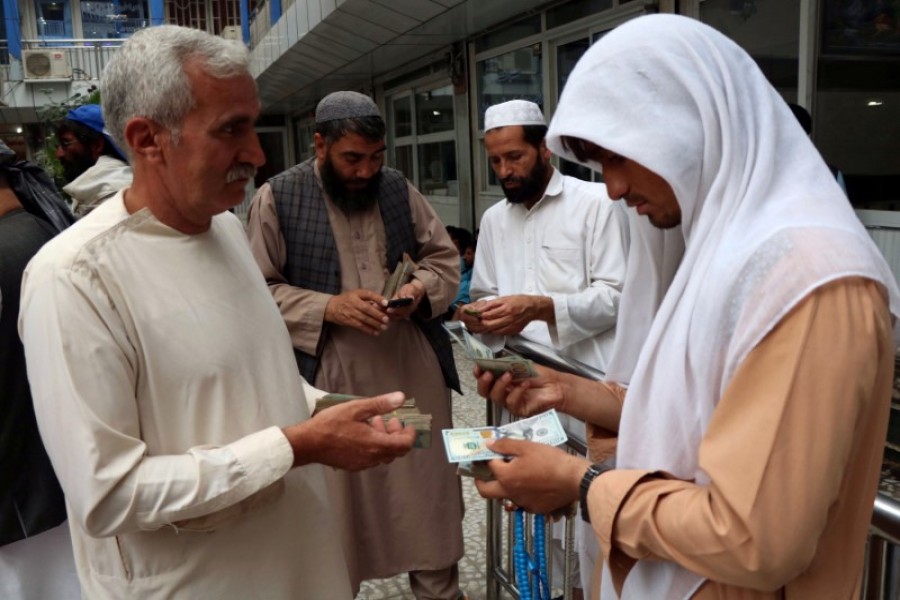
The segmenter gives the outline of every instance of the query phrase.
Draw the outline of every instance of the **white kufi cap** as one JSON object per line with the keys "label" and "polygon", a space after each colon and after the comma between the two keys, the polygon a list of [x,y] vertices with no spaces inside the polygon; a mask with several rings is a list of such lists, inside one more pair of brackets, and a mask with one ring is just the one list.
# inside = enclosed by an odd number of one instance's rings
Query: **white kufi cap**
{"label": "white kufi cap", "polygon": [[547,125],[544,117],[538,105],[532,102],[524,100],[512,100],[486,108],[485,117],[485,131],[500,127],[511,126],[540,125]]}

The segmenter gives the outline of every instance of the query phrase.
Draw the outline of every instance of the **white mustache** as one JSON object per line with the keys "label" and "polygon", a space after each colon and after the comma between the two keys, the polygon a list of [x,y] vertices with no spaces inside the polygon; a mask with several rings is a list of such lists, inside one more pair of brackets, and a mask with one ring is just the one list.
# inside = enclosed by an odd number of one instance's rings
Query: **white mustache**
{"label": "white mustache", "polygon": [[226,183],[230,183],[238,180],[254,178],[257,172],[256,167],[248,163],[239,163],[231,168],[227,173],[226,178]]}

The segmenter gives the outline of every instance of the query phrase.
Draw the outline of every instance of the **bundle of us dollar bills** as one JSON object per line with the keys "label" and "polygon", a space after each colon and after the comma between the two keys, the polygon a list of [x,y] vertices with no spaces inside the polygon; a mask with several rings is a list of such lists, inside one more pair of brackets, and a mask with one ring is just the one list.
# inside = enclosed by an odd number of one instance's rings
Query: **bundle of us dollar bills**
{"label": "bundle of us dollar bills", "polygon": [[[412,448],[430,448],[432,439],[432,415],[421,413],[417,407],[414,398],[406,398],[401,406],[391,412],[381,416],[385,423],[395,416],[404,426],[412,425],[416,432],[416,438]],[[348,401],[363,398],[359,396],[346,394],[327,394],[316,400],[315,413],[335,405]]]}
{"label": "bundle of us dollar bills", "polygon": [[536,377],[537,373],[532,361],[510,352],[503,350],[500,355],[495,355],[494,351],[475,337],[459,321],[449,321],[444,323],[444,328],[448,333],[461,347],[470,359],[483,370],[491,371],[497,378],[506,372],[512,373],[513,381],[518,381],[530,377]]}
{"label": "bundle of us dollar bills", "polygon": [[386,299],[391,299],[395,296],[402,286],[409,282],[412,274],[417,268],[417,265],[408,254],[404,252],[401,260],[396,266],[392,274],[385,283],[382,294]]}
{"label": "bundle of us dollar bills", "polygon": [[551,410],[497,427],[487,427],[448,429],[442,431],[443,439],[449,462],[459,463],[458,474],[488,480],[492,478],[490,470],[485,461],[505,457],[486,448],[488,441],[503,438],[528,440],[554,446],[567,442],[567,436],[555,410]]}

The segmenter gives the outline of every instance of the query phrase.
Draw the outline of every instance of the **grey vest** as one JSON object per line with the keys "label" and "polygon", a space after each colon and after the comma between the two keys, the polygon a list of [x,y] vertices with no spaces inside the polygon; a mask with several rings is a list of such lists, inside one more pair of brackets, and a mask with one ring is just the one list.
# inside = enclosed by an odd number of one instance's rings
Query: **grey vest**
{"label": "grey vest", "polygon": [[[283,274],[290,285],[335,295],[341,293],[341,275],[337,249],[322,190],[315,176],[314,157],[268,180],[271,187],[283,237],[286,243],[287,255]],[[378,203],[386,234],[387,256],[386,264],[390,267],[400,261],[404,252],[416,258],[416,243],[412,220],[407,183],[401,172],[385,167],[382,172]],[[434,349],[448,387],[460,392],[459,380],[448,335],[442,328],[440,319],[423,319],[417,312],[412,318]],[[300,372],[308,382],[314,383],[319,361],[320,348],[314,356],[294,348]],[[327,335],[327,323],[321,339]]]}

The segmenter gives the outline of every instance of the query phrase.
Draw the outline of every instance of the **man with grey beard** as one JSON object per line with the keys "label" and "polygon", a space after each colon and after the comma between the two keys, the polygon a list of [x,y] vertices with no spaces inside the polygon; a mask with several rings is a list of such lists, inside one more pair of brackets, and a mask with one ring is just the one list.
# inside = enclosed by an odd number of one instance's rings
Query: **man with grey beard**
{"label": "man with grey beard", "polygon": [[348,471],[380,465],[410,451],[415,430],[374,416],[393,412],[405,399],[398,393],[346,403],[310,414],[322,392],[312,389],[297,373],[289,338],[280,315],[253,261],[241,222],[227,211],[242,201],[247,181],[265,160],[254,127],[261,109],[245,46],[189,27],[157,26],[134,33],[107,65],[102,80],[104,111],[113,138],[129,153],[134,169],[134,182],[41,248],[24,275],[19,323],[38,423],[49,456],[64,492],[77,569],[84,598],[204,598],[229,599],[346,598],[352,594],[320,463]]}
{"label": "man with grey beard", "polygon": [[[374,101],[357,92],[336,92],[324,98],[316,108],[315,156],[268,181],[256,195],[249,212],[249,235],[252,249],[291,334],[299,369],[306,379],[331,391],[365,396],[377,390],[399,389],[415,399],[421,411],[432,415],[434,432],[452,426],[449,388],[460,389],[450,345],[439,319],[455,296],[459,279],[459,256],[444,226],[426,200],[398,171],[384,167],[385,124]],[[427,449],[416,449],[403,459],[363,474],[329,471],[332,496],[343,530],[344,547],[355,593],[361,581],[408,572],[415,597],[454,600],[459,596],[457,563],[463,552],[461,525],[462,509],[459,480],[437,443]],[[384,286],[405,254],[414,261],[410,278],[392,294]],[[393,308],[387,301],[402,298],[407,305]]]}

